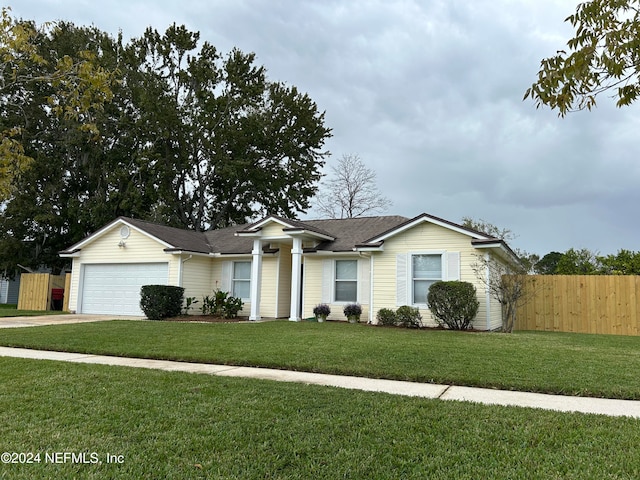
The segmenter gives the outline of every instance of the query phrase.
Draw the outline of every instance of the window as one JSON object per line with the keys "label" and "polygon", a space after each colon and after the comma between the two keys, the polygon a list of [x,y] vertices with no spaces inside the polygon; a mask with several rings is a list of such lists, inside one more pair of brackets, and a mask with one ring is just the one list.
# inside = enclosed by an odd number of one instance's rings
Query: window
{"label": "window", "polygon": [[357,302],[357,260],[336,260],[335,265],[335,291],[334,300],[337,302]]}
{"label": "window", "polygon": [[239,262],[233,262],[232,283],[232,295],[237,298],[246,299],[250,299],[251,262],[237,261]]}
{"label": "window", "polygon": [[431,285],[437,281],[442,280],[442,255],[438,254],[420,254],[418,255],[412,255],[412,276],[413,304],[426,304],[428,290]]}

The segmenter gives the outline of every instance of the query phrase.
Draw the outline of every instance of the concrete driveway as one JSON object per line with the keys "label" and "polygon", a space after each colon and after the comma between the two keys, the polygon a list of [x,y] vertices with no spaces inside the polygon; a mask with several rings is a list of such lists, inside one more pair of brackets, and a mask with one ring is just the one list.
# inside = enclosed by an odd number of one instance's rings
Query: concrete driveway
{"label": "concrete driveway", "polygon": [[12,317],[0,317],[0,328],[13,328],[37,326],[48,325],[56,325],[104,321],[117,319],[136,320],[146,320],[145,317],[130,316],[108,315],[71,314],[64,314],[62,315],[50,315],[34,316]]}

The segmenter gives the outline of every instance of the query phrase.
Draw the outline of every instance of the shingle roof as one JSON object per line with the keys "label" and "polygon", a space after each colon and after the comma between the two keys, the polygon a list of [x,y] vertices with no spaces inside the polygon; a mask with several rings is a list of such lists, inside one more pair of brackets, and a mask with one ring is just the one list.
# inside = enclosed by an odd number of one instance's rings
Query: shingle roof
{"label": "shingle roof", "polygon": [[381,233],[394,228],[409,220],[405,217],[399,216],[380,216],[376,217],[369,217],[342,219],[316,220],[305,221],[305,223],[329,233],[332,236],[337,240],[322,242],[317,248],[317,250],[330,251],[351,251],[356,246]]}
{"label": "shingle roof", "polygon": [[123,220],[131,225],[140,229],[179,250],[183,250],[200,253],[210,253],[211,249],[206,237],[203,233],[166,226],[146,221],[125,217],[119,217]]}
{"label": "shingle roof", "polygon": [[[353,251],[355,247],[366,245],[375,246],[380,244],[376,239],[391,234],[396,230],[400,231],[403,227],[423,218],[437,221],[469,232],[478,242],[487,241],[500,241],[485,234],[461,226],[443,219],[426,214],[422,214],[411,219],[401,216],[383,216],[340,219],[307,220],[303,221],[287,219],[275,216],[267,217],[276,219],[288,225],[284,230],[299,229],[315,232],[334,239],[323,241],[316,246],[315,251],[331,251],[338,252]],[[254,238],[236,235],[239,232],[252,232],[264,219],[258,222],[202,232],[190,231],[126,217],[120,217],[113,222],[121,220],[145,232],[169,245],[167,251],[178,250],[208,254],[247,254],[251,252]],[[85,239],[67,250],[60,253],[70,253],[74,247],[83,243]],[[478,234],[486,238],[477,238]]]}

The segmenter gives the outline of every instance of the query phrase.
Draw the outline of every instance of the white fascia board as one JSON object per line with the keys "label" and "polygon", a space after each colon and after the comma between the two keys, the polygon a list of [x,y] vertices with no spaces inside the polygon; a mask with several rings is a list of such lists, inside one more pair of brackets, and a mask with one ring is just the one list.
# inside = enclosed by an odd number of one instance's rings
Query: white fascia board
{"label": "white fascia board", "polygon": [[286,227],[293,228],[294,226],[279,219],[271,216],[269,216],[260,221],[252,226],[251,230],[254,230],[262,228],[265,225],[270,222],[275,222],[281,225]]}
{"label": "white fascia board", "polygon": [[313,231],[309,230],[301,229],[297,229],[284,232],[291,236],[289,237],[299,236],[317,238],[324,240],[334,241],[336,237],[334,237]]}
{"label": "white fascia board", "polygon": [[516,257],[505,247],[503,243],[499,242],[491,243],[477,245],[473,245],[474,248],[480,250],[485,249],[498,250],[498,254],[512,263],[521,266],[520,260]]}
{"label": "white fascia board", "polygon": [[77,258],[81,257],[81,251],[76,251],[76,252],[64,254],[58,254],[59,257],[64,258]]}
{"label": "white fascia board", "polygon": [[164,253],[172,255],[179,255],[186,254],[194,256],[198,256],[209,257],[211,254],[208,253],[196,252],[185,250],[171,250],[163,249]]}
{"label": "white fascia board", "polygon": [[359,252],[380,252],[384,251],[384,247],[385,246],[381,245],[380,246],[370,247],[357,247],[353,249],[354,251]]}

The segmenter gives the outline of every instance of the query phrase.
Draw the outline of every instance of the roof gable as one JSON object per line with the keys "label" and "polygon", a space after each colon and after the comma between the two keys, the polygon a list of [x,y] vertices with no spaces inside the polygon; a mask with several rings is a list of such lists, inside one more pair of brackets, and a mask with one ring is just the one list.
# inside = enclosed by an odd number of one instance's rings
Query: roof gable
{"label": "roof gable", "polygon": [[103,227],[67,249],[60,253],[64,255],[76,252],[89,245],[107,233],[120,226],[125,226],[157,242],[166,250],[184,250],[201,253],[209,253],[210,249],[203,234],[201,233],[165,226],[141,220],[124,217],[119,217]]}
{"label": "roof gable", "polygon": [[493,240],[498,241],[500,240],[483,233],[425,213],[423,213],[409,220],[386,231],[372,237],[363,242],[363,244],[376,244],[401,233],[425,222],[434,224],[442,227],[468,236],[476,240]]}

